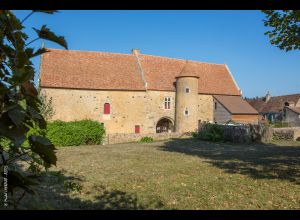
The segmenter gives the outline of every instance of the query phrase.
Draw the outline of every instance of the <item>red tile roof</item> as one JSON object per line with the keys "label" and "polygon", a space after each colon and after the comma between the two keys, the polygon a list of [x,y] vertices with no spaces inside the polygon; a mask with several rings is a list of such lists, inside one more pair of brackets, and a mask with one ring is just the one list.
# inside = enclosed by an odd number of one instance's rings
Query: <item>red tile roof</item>
{"label": "red tile roof", "polygon": [[[121,54],[102,52],[95,52],[49,49],[50,51],[42,56],[40,74],[40,83],[41,87],[54,87],[67,88],[90,89],[133,90],[145,90],[145,88],[135,56],[131,54]],[[139,54],[141,64],[149,90],[158,90],[175,91],[174,83],[176,82],[176,78],[182,71],[186,64],[185,60]],[[226,66],[222,64],[214,64],[192,61],[188,61],[187,71],[199,77],[199,93],[208,94],[241,95]]]}
{"label": "red tile roof", "polygon": [[212,96],[219,102],[232,114],[255,114],[255,115],[259,113],[249,104],[249,103],[238,96],[231,96],[217,95]]}
{"label": "red tile roof", "polygon": [[44,54],[41,59],[40,76],[40,86],[45,87],[76,88],[81,89],[100,89],[107,90],[105,89],[128,90],[145,90],[144,84],[141,77],[135,57],[129,54],[119,54],[100,52],[93,52],[65,50],[50,49],[50,52]]}
{"label": "red tile roof", "polygon": [[175,78],[184,77],[194,77],[199,78],[199,76],[197,72],[197,66],[195,66],[195,63],[193,63],[186,61],[186,62],[182,70]]}
{"label": "red tile roof", "polygon": [[[184,60],[146,55],[139,55],[145,75],[146,80],[148,83],[148,89],[159,90],[164,90],[175,91],[174,84],[176,80],[175,77],[179,75],[187,62]],[[199,76],[199,93],[208,94],[217,94],[236,95],[240,95],[240,93],[235,85],[233,80],[225,65],[221,64],[213,64],[193,61],[189,61],[190,68],[188,69],[193,69],[194,73]]]}
{"label": "red tile roof", "polygon": [[286,102],[296,104],[300,99],[300,94],[290,94],[292,95],[277,96],[271,97],[269,101],[267,102],[266,102],[261,99],[253,99],[247,100],[249,104],[257,110],[262,113],[273,112],[280,112],[282,111],[284,107]]}

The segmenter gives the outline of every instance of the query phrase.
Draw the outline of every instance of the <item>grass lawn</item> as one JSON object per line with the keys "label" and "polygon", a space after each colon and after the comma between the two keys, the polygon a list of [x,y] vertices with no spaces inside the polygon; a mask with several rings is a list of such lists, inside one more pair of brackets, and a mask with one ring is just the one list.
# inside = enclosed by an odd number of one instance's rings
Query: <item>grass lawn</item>
{"label": "grass lawn", "polygon": [[97,146],[62,147],[57,150],[58,161],[57,166],[47,174],[43,174],[40,178],[44,183],[37,188],[37,197],[26,195],[21,204],[20,208],[25,209],[300,209],[300,142],[284,142],[265,145],[261,144],[242,145],[237,144],[212,143],[189,139],[149,143],[137,143]]}

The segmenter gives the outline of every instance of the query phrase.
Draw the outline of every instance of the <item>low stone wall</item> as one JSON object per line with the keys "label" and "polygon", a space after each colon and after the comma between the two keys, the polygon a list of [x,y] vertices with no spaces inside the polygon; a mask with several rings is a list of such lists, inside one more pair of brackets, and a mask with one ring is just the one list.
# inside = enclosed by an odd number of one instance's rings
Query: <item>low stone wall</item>
{"label": "low stone wall", "polygon": [[184,138],[191,137],[191,134],[185,133],[179,133],[173,132],[171,133],[164,133],[144,134],[134,134],[136,133],[131,134],[121,133],[109,134],[104,138],[103,145],[110,144],[124,143],[135,142],[139,142],[142,137],[151,137],[155,140],[153,141],[164,140],[174,138]]}
{"label": "low stone wall", "polygon": [[274,139],[279,140],[287,140],[300,141],[300,127],[292,127],[288,128],[273,128],[273,135]]}
{"label": "low stone wall", "polygon": [[130,134],[122,133],[108,134],[105,139],[107,140],[102,144],[111,144],[124,143],[135,142],[139,142],[142,137],[150,137],[154,139],[154,141],[163,140],[174,138],[184,138],[189,137],[191,136],[189,134],[179,133],[172,132],[174,133],[164,133],[144,134],[134,134],[136,133]]}

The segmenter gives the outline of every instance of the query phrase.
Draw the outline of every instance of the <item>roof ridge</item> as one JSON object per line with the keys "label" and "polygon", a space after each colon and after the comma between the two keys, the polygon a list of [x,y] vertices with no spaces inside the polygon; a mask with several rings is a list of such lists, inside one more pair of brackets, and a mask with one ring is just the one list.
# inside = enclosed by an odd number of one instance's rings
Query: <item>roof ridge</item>
{"label": "roof ridge", "polygon": [[203,63],[215,65],[221,65],[225,66],[226,64],[211,63],[209,62],[199,61],[195,60],[183,59],[168,57],[155,55],[144,54],[140,54],[142,55],[155,57],[162,58],[171,59],[183,61],[188,61],[192,62]]}
{"label": "roof ridge", "polygon": [[285,95],[275,96],[271,96],[271,98],[281,97],[292,96],[300,96],[300,93],[296,93],[294,94]]}
{"label": "roof ridge", "polygon": [[[162,56],[147,54],[140,53],[140,55],[150,56],[160,58],[171,59],[176,60],[187,61],[199,63],[204,63],[214,65],[221,65],[225,66],[227,64],[223,64],[208,62],[195,60],[185,59],[176,58],[170,57]],[[132,55],[132,53],[119,53],[113,52],[99,51],[83,50],[79,50],[69,49],[69,50],[53,48],[47,48],[45,49],[54,50],[62,51],[75,52],[84,52],[101,53],[117,54],[124,55]]]}
{"label": "roof ridge", "polygon": [[47,48],[45,49],[52,50],[64,51],[71,52],[82,52],[97,53],[103,53],[114,54],[123,55],[127,55],[131,56],[133,54],[129,53],[131,54],[123,53],[108,52],[98,51],[82,50],[72,50],[74,49],[70,50],[61,49],[51,48]]}

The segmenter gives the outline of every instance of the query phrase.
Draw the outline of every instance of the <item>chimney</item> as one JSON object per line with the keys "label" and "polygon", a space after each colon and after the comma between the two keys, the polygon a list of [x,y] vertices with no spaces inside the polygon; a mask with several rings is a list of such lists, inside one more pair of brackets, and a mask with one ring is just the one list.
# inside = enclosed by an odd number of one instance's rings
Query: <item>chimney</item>
{"label": "chimney", "polygon": [[265,102],[268,102],[270,100],[271,96],[270,92],[268,91],[265,97]]}
{"label": "chimney", "polygon": [[132,54],[135,55],[139,55],[140,53],[140,49],[132,49]]}

